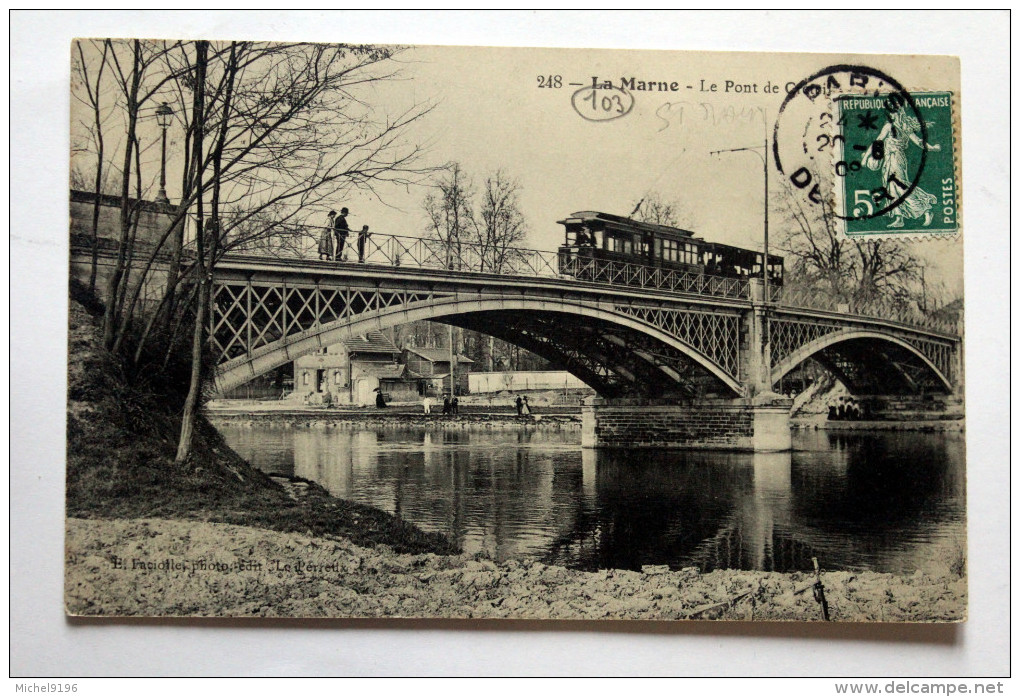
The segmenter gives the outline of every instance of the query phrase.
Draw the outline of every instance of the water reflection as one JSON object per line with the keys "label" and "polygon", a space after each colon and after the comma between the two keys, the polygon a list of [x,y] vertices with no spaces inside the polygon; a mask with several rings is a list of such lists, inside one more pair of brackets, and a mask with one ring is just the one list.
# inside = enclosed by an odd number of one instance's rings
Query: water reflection
{"label": "water reflection", "polygon": [[919,567],[937,547],[962,538],[964,527],[963,439],[960,435],[906,433],[837,435],[821,431],[798,434],[794,453],[764,454],[658,451],[645,452],[580,450],[577,434],[553,432],[514,433],[465,431],[223,428],[224,435],[234,448],[262,469],[314,479],[338,496],[372,505],[455,539],[469,552],[483,550],[499,559],[528,556],[577,568],[639,568],[644,564],[777,570],[809,569],[814,555],[828,568],[869,568],[885,571],[909,571]]}

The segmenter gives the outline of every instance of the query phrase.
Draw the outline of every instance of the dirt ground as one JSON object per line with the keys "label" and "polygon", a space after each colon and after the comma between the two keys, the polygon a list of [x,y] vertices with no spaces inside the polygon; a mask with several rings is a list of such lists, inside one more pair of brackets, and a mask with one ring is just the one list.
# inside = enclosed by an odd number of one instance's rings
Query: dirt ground
{"label": "dirt ground", "polygon": [[[581,572],[531,561],[494,562],[480,557],[397,554],[384,546],[363,548],[346,541],[225,524],[155,519],[131,520],[92,520],[68,518],[66,546],[66,611],[73,615],[132,616],[430,617],[459,618],[820,620],[820,608],[812,593],[813,576],[728,570],[702,574],[695,569],[672,571],[665,567],[646,567],[642,572],[611,570]],[[864,572],[825,572],[821,575],[833,621],[957,622],[966,619],[966,582],[946,568],[905,576]]]}

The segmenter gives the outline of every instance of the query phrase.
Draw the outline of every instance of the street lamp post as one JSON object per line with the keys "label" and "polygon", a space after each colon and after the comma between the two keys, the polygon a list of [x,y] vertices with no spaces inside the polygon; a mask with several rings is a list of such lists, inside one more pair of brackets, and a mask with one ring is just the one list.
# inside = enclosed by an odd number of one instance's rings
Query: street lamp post
{"label": "street lamp post", "polygon": [[155,111],[157,122],[162,131],[161,142],[161,159],[160,182],[159,191],[157,195],[157,200],[162,203],[170,203],[166,191],[166,137],[174,112],[172,108],[164,101]]}
{"label": "street lamp post", "polygon": [[762,330],[763,356],[763,368],[766,374],[760,378],[762,385],[766,391],[771,391],[770,375],[771,371],[771,358],[769,329],[768,306],[771,301],[769,271],[769,196],[768,138],[766,134],[763,145],[712,151],[711,155],[736,152],[751,152],[758,156],[763,163],[764,185],[764,231],[763,238],[764,254],[762,266],[763,290],[764,298]]}

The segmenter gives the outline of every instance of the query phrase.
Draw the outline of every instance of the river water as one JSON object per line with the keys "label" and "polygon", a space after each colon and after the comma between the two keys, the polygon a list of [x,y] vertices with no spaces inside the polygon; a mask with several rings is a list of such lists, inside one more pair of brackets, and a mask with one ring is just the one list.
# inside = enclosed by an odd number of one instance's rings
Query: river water
{"label": "river water", "polygon": [[578,432],[543,430],[526,432],[373,428],[300,428],[222,424],[219,430],[238,453],[267,472],[301,476],[318,482],[334,495],[386,510],[427,530],[441,532],[456,540],[466,552],[484,551],[496,559],[529,557],[578,569],[620,568],[639,569],[642,565],[787,571],[810,569],[813,556],[827,569],[864,569],[907,574],[962,547],[965,536],[965,463],[963,434],[898,432],[839,434],[822,431],[795,432],[794,452],[781,454],[657,451],[597,451],[580,449]]}

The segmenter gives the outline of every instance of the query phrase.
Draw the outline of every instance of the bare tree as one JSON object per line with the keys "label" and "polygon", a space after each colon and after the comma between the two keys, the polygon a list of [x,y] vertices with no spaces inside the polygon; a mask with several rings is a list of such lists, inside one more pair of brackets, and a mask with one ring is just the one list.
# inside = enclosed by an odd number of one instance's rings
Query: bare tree
{"label": "bare tree", "polygon": [[805,208],[798,196],[787,195],[782,198],[789,224],[780,238],[780,248],[787,256],[786,286],[791,288],[816,293],[849,305],[854,310],[892,308],[903,309],[916,301],[922,263],[901,243],[894,240],[869,240],[849,239],[842,233],[840,221],[827,204]]}
{"label": "bare tree", "polygon": [[[517,249],[524,240],[527,232],[526,222],[520,208],[520,183],[502,170],[498,170],[486,177],[482,190],[477,195],[471,180],[458,163],[452,163],[435,184],[437,191],[427,195],[422,204],[427,217],[429,236],[443,244],[447,254],[446,265],[451,268],[497,273],[503,273],[513,263]],[[492,336],[476,337],[474,332],[460,332],[465,341],[480,349],[479,357],[490,372],[493,368],[497,342]]]}
{"label": "bare tree", "polygon": [[638,221],[673,227],[691,229],[696,225],[693,215],[683,204],[677,201],[667,201],[659,192],[649,191],[638,201],[631,215]]}
{"label": "bare tree", "polygon": [[[202,353],[204,342],[205,313],[208,305],[210,275],[207,264],[203,193],[204,187],[204,174],[201,168],[196,167],[197,172],[196,189],[196,247],[199,290],[196,305],[196,317],[193,326],[191,356],[191,370],[189,388],[185,401],[175,462],[181,464],[190,457],[195,418],[197,414],[202,378]],[[205,84],[208,55],[208,41],[196,41],[194,112],[196,116],[193,155],[196,161],[201,161],[203,152],[205,101]],[[215,207],[213,219],[215,222]]]}
{"label": "bare tree", "polygon": [[509,254],[524,241],[527,231],[525,221],[519,206],[520,185],[518,181],[507,176],[501,169],[486,178],[481,196],[482,200],[477,215],[471,219],[472,242],[477,248],[480,271],[502,272],[509,259]]}
{"label": "bare tree", "polygon": [[474,214],[472,209],[473,187],[470,180],[463,172],[459,163],[453,162],[446,167],[444,173],[434,184],[437,191],[427,194],[422,205],[428,219],[427,234],[444,245],[446,267],[452,269],[461,267],[463,256],[462,242],[468,235],[473,227]]}
{"label": "bare tree", "polygon": [[[72,95],[88,106],[91,118],[89,122],[83,125],[92,142],[83,146],[84,150],[95,149],[95,159],[93,185],[94,200],[93,205],[91,235],[91,261],[88,287],[90,292],[95,292],[98,262],[99,236],[99,222],[104,179],[105,142],[103,132],[105,119],[102,107],[103,96],[106,86],[103,78],[108,66],[109,48],[107,42],[101,42],[102,49],[98,59],[98,65],[91,65],[85,54],[81,42],[76,42],[77,53],[72,62]],[[97,42],[92,42],[94,48]]]}
{"label": "bare tree", "polygon": [[[102,44],[107,51],[114,81],[118,88],[125,120],[123,163],[121,167],[120,208],[120,227],[116,261],[104,295],[103,339],[106,347],[113,347],[118,341],[118,331],[123,331],[126,322],[120,313],[129,283],[133,249],[132,231],[136,224],[137,209],[141,201],[140,143],[138,137],[138,128],[142,110],[174,75],[159,72],[161,60],[174,46],[165,42],[143,42],[139,40],[120,42],[106,40]],[[134,166],[136,198],[132,201],[130,196]]]}
{"label": "bare tree", "polygon": [[[123,230],[115,276],[116,286],[104,335],[111,347],[120,346],[136,312],[140,284],[160,255],[171,254],[169,278],[158,314],[168,319],[176,312],[175,288],[191,276],[193,263],[183,264],[185,219],[197,200],[194,185],[196,170],[213,169],[210,189],[228,217],[216,210],[217,238],[209,248],[213,261],[230,249],[229,240],[253,241],[260,223],[262,236],[271,235],[325,198],[354,187],[371,189],[381,181],[410,183],[429,170],[415,164],[420,148],[405,145],[400,138],[406,127],[429,111],[426,104],[397,115],[380,117],[355,95],[359,87],[394,76],[392,72],[371,70],[389,59],[394,52],[373,47],[238,43],[210,47],[206,77],[205,124],[208,149],[201,161],[190,157],[195,120],[191,98],[196,87],[192,57],[184,44],[149,46],[144,42],[132,42],[132,69],[118,72],[127,108],[127,143],[138,144],[132,133],[141,114],[137,105],[156,93],[143,78],[156,82],[161,97],[176,102],[175,112],[186,131],[181,204],[173,211],[164,234],[149,250],[149,259],[128,263],[133,249],[129,233]],[[134,291],[128,296],[127,274],[135,272]],[[123,42],[107,42],[115,59]],[[141,164],[134,167],[137,184]],[[278,217],[267,222],[267,211]]]}
{"label": "bare tree", "polygon": [[[373,83],[392,78],[394,50],[367,46],[234,42],[227,44],[106,41],[118,99],[100,107],[122,116],[125,125],[118,138],[125,151],[121,169],[121,227],[115,271],[105,295],[104,341],[118,353],[131,333],[136,373],[145,357],[144,346],[157,334],[164,339],[168,358],[181,331],[192,328],[192,375],[177,460],[189,457],[191,428],[200,399],[205,322],[210,303],[208,283],[221,256],[234,248],[282,253],[304,239],[293,232],[306,214],[327,199],[357,189],[372,191],[382,182],[413,184],[433,170],[419,164],[420,147],[405,142],[406,128],[429,112],[428,104],[417,104],[400,113],[386,114],[358,96]],[[180,204],[169,209],[165,229],[146,245],[136,244],[131,219],[146,187],[137,127],[144,115],[142,106],[155,100],[173,102],[175,115],[185,130]],[[167,255],[171,258],[162,301],[152,311],[140,316],[142,284],[156,272],[165,273]],[[82,53],[94,63],[95,44],[82,45]],[[175,293],[185,283],[200,292]],[[283,244],[272,242],[282,231],[289,231]],[[186,224],[195,233],[186,241]]]}
{"label": "bare tree", "polygon": [[[480,270],[500,273],[504,271],[511,254],[524,240],[527,232],[524,218],[519,207],[519,197],[520,185],[518,181],[507,176],[501,169],[486,178],[482,196],[482,201],[477,217],[472,221],[473,241],[477,246]],[[490,335],[482,343],[482,359],[488,372],[494,369],[495,338]]]}

